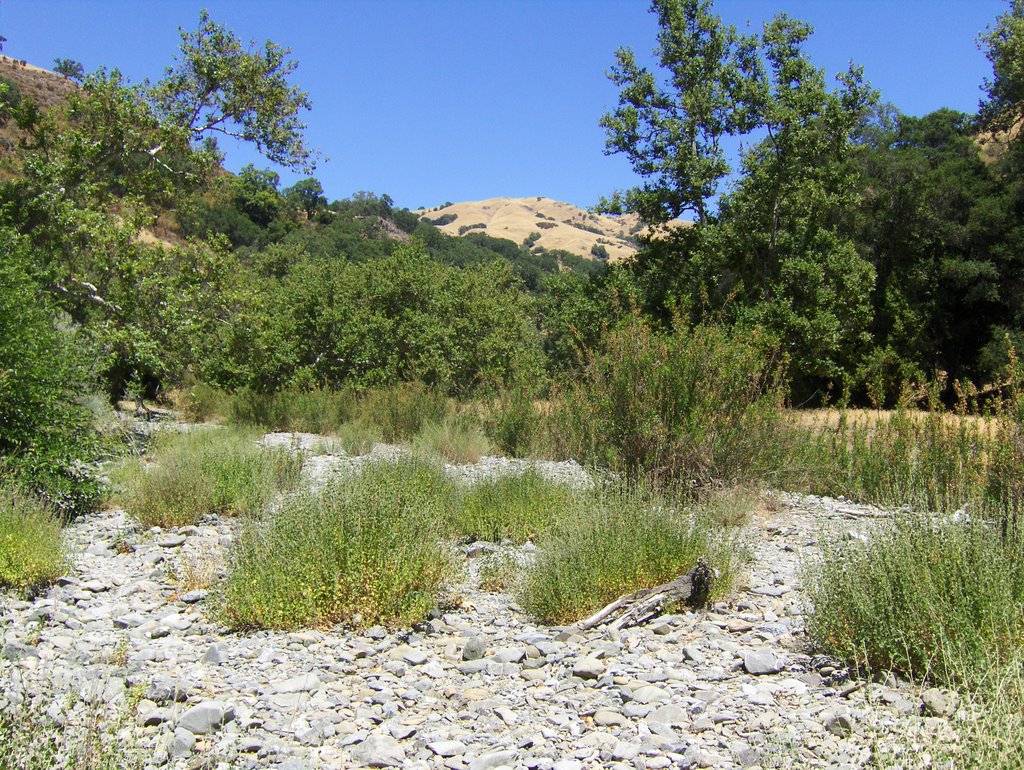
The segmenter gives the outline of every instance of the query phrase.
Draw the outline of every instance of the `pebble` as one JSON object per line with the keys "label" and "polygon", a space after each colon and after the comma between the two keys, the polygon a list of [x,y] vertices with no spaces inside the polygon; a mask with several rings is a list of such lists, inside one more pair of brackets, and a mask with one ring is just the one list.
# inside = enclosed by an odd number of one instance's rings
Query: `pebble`
{"label": "pebble", "polygon": [[[780,494],[774,512],[754,520],[747,533],[755,558],[748,568],[750,590],[740,589],[729,604],[659,618],[648,625],[617,631],[546,627],[533,620],[507,594],[480,590],[476,559],[453,592],[464,600],[415,630],[373,627],[360,634],[341,628],[312,631],[229,633],[216,618],[215,586],[179,593],[173,577],[180,559],[192,550],[222,560],[237,530],[235,520],[207,515],[195,527],[139,534],[125,554],[107,546],[134,528],[124,511],[109,510],[79,518],[65,530],[74,571],[33,601],[0,600],[0,709],[32,698],[64,719],[89,724],[87,709],[104,709],[114,720],[133,707],[123,724],[152,766],[241,768],[404,767],[437,770],[631,768],[784,766],[835,769],[865,765],[877,747],[919,754],[927,735],[947,736],[956,698],[942,691],[921,693],[895,678],[876,685],[848,679],[840,662],[810,656],[803,633],[801,566],[829,533],[868,532],[881,510],[826,498]],[[279,434],[264,443],[305,452],[303,475],[312,484],[370,460],[347,457],[320,436]],[[449,476],[470,481],[523,468],[525,462],[488,458],[472,466],[448,466]],[[567,483],[591,484],[589,475],[576,464],[549,463],[540,469]],[[490,543],[477,545],[482,551],[529,561],[535,548]],[[374,462],[401,456],[387,447],[369,453]]]}

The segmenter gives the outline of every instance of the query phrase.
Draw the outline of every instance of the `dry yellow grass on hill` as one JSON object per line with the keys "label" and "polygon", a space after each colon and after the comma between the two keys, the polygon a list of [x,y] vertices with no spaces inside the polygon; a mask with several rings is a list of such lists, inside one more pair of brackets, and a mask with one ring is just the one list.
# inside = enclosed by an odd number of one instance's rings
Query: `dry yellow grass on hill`
{"label": "dry yellow grass on hill", "polygon": [[[637,250],[636,237],[646,230],[636,215],[611,216],[592,213],[573,205],[542,197],[529,198],[494,198],[482,201],[457,203],[435,208],[415,211],[420,217],[435,224],[448,235],[462,235],[477,232],[522,243],[535,234],[539,235],[531,247],[549,250],[559,249],[592,259],[605,252],[610,263],[630,258]],[[685,226],[689,223],[675,222],[675,226]]]}

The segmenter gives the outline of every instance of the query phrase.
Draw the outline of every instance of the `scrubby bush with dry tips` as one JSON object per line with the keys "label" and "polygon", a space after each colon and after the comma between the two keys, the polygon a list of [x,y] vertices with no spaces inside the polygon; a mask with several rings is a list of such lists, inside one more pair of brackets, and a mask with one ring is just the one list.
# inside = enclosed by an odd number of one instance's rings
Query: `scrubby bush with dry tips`
{"label": "scrubby bush with dry tips", "polygon": [[51,583],[64,574],[68,566],[61,535],[62,527],[59,517],[41,501],[29,493],[11,484],[0,484],[0,588],[12,588],[27,592],[37,590]]}
{"label": "scrubby bush with dry tips", "polygon": [[125,502],[127,511],[146,528],[156,526],[168,528],[194,524],[204,515],[212,513],[227,515],[258,512],[281,491],[297,485],[302,458],[283,449],[264,449],[257,444],[259,434],[248,430],[225,428],[212,428],[160,436],[151,452],[154,462],[148,466],[136,465],[126,484]]}

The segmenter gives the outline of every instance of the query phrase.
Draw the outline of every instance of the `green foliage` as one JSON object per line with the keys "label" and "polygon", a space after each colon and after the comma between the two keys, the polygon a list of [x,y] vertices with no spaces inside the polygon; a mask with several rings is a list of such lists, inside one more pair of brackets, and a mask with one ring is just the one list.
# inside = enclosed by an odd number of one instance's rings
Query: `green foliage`
{"label": "green foliage", "polygon": [[701,483],[738,478],[755,478],[769,468],[768,451],[776,435],[782,398],[779,365],[768,343],[755,337],[744,339],[712,326],[689,328],[680,321],[671,332],[659,333],[634,316],[609,334],[601,351],[592,355],[580,377],[566,386],[553,418],[567,454],[592,463],[607,466],[633,477]]}
{"label": "green foliage", "polygon": [[271,431],[295,431],[328,434],[355,417],[358,412],[355,395],[346,391],[331,391],[316,389],[306,390],[292,388],[272,393],[261,393],[246,389],[236,392],[230,399],[230,419],[233,423],[244,426],[255,426]]}
{"label": "green foliage", "polygon": [[[142,752],[119,732],[125,721],[124,716],[112,716],[104,713],[104,705],[89,704],[83,708],[74,709],[75,700],[44,689],[38,696],[0,710],[0,745],[4,750],[0,755],[0,770],[138,770],[143,767]],[[0,684],[6,692],[8,687]]]}
{"label": "green foliage", "polygon": [[735,543],[723,531],[714,529],[701,512],[680,507],[674,501],[620,488],[575,496],[550,527],[537,539],[538,553],[536,564],[526,573],[521,595],[523,607],[546,623],[568,624],[586,617],[624,594],[666,582],[690,571],[702,559],[720,574],[712,589],[713,599],[727,595],[739,567],[740,555]]}
{"label": "green foliage", "polygon": [[811,570],[807,583],[813,608],[807,627],[813,638],[827,650],[878,672],[889,670],[950,685],[979,686],[992,666],[1004,664],[1019,655],[1024,621],[1024,567],[1019,557],[1022,545],[1019,530],[1001,538],[986,521],[967,524],[915,516],[901,516],[878,526],[867,543],[854,542],[827,547],[821,563]]}
{"label": "green foliage", "polygon": [[575,508],[581,493],[562,483],[548,480],[535,470],[525,471],[478,482],[462,490],[454,509],[450,525],[452,533],[466,541],[484,540],[497,543],[507,540],[519,543],[535,539],[550,528],[567,511]]}
{"label": "green foliage", "polygon": [[448,415],[439,422],[429,422],[423,425],[413,438],[412,443],[414,452],[429,458],[439,458],[449,463],[458,464],[470,464],[478,461],[492,451],[492,446],[479,419],[473,414],[466,411]]}
{"label": "green foliage", "polygon": [[54,72],[72,80],[81,81],[84,77],[85,73],[84,66],[79,62],[71,59],[63,58],[54,58]]}
{"label": "green foliage", "polygon": [[64,574],[68,567],[63,545],[61,522],[52,510],[37,498],[8,483],[0,482],[0,587],[17,589],[26,592],[38,590],[48,585]]}
{"label": "green foliage", "polygon": [[161,436],[152,450],[154,465],[138,466],[128,483],[125,498],[126,510],[146,528],[157,526],[169,528],[195,524],[202,516],[213,513],[229,515],[258,513],[278,492],[294,487],[298,481],[301,459],[286,450],[266,450],[259,447],[254,433],[224,428],[209,428],[178,435]]}
{"label": "green foliage", "polygon": [[487,417],[485,421],[485,427],[487,434],[503,454],[514,457],[530,457],[539,447],[544,438],[542,434],[544,427],[543,419],[536,409],[534,403],[535,389],[528,387],[525,383],[502,390],[487,405]]}
{"label": "green foliage", "polygon": [[993,130],[1007,130],[1019,120],[1024,102],[1024,5],[1018,0],[1011,0],[1009,9],[997,17],[995,25],[980,36],[979,45],[984,51],[993,68],[993,77],[985,80],[983,86],[986,96],[981,105],[981,117]]}
{"label": "green foliage", "polygon": [[384,440],[390,443],[408,441],[418,434],[425,425],[441,423],[448,417],[452,405],[446,395],[417,381],[369,390],[361,397],[359,406],[363,422],[375,424],[380,429]]}
{"label": "green foliage", "polygon": [[25,240],[0,227],[0,475],[14,476],[65,515],[74,515],[91,509],[101,497],[100,486],[83,472],[81,464],[94,458],[98,449],[89,411],[76,402],[87,393],[91,378],[88,340],[66,319],[60,319],[52,304],[28,276],[31,252]]}
{"label": "green foliage", "polygon": [[302,494],[285,500],[278,511],[245,522],[232,557],[233,569],[224,588],[224,618],[235,628],[271,628],[320,627],[340,623],[363,627],[380,623],[404,627],[423,620],[435,605],[438,589],[454,570],[449,555],[438,539],[438,524],[446,519],[452,486],[438,469],[408,461],[370,466],[361,473],[339,480],[319,494]]}

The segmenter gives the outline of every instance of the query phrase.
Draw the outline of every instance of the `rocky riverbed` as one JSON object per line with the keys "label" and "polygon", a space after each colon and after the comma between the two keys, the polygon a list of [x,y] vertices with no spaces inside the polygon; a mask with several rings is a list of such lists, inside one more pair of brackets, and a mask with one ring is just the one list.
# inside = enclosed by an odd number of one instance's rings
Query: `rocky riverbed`
{"label": "rocky riverbed", "polygon": [[[851,678],[837,662],[813,654],[805,639],[800,570],[826,537],[861,537],[884,512],[840,501],[783,494],[752,520],[745,533],[753,556],[746,581],[729,602],[701,611],[662,617],[644,626],[619,632],[550,627],[537,624],[506,594],[480,589],[478,561],[497,549],[523,561],[532,549],[482,544],[462,548],[467,568],[454,605],[412,632],[328,630],[234,634],[219,623],[208,587],[222,573],[235,522],[214,517],[174,531],[136,532],[124,511],[110,510],[83,518],[66,530],[74,567],[63,581],[31,602],[0,595],[0,707],[17,710],[34,698],[58,721],[79,724],[97,714],[120,720],[111,732],[140,749],[144,765],[180,768],[217,767],[339,768],[378,767],[571,770],[575,768],[804,767],[930,767],[929,747],[951,736],[955,699],[895,680],[867,683]],[[266,439],[307,452],[305,475],[310,484],[359,462],[309,438]],[[514,463],[490,458],[476,465],[450,468],[449,473],[468,480],[517,468]],[[574,464],[546,464],[543,471],[571,483],[587,483],[586,473]],[[383,460],[394,451],[384,447],[375,451]]]}

